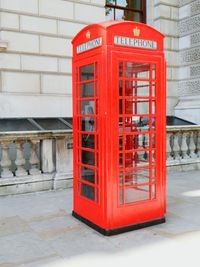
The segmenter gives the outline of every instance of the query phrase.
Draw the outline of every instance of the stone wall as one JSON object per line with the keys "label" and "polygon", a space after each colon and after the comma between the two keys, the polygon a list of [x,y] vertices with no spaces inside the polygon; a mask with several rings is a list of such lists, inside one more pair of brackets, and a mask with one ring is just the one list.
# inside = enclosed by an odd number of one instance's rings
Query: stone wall
{"label": "stone wall", "polygon": [[178,95],[180,96],[180,100],[178,104],[175,109],[175,114],[182,118],[190,118],[191,121],[195,123],[200,124],[200,64],[200,0],[192,1],[180,0],[179,19],[179,50],[180,48],[179,56],[180,61],[179,78]]}
{"label": "stone wall", "polygon": [[178,0],[173,1],[169,0],[156,0],[152,1],[148,0],[147,3],[147,23],[154,27],[158,30],[165,34],[165,50],[167,66],[167,115],[174,115],[174,108],[178,101],[178,96],[177,92],[178,84],[178,73],[179,69],[178,54],[179,47],[178,46],[178,33],[179,5]]}
{"label": "stone wall", "polygon": [[0,90],[0,117],[60,117],[72,115],[71,102],[72,87],[71,82],[71,62],[72,50],[71,41],[74,35],[82,28],[88,24],[105,20],[104,0],[13,0],[1,0],[0,25],[1,25],[0,36],[0,45],[1,55],[0,65],[1,69]]}

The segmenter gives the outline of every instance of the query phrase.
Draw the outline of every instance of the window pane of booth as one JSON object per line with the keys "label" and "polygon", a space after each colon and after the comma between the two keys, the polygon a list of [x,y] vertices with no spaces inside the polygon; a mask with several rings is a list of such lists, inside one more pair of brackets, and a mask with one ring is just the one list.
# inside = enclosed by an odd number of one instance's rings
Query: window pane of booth
{"label": "window pane of booth", "polygon": [[[79,166],[79,176],[81,181],[79,185],[79,191],[81,195],[98,202],[98,189],[97,185],[98,181],[98,140],[97,127],[98,119],[97,115],[98,111],[98,101],[97,97],[98,91],[98,62],[93,63],[79,67],[79,98],[78,102],[79,106],[78,111],[80,116],[79,123],[79,130],[83,132],[79,132],[79,152],[78,156]],[[94,187],[86,183],[88,182],[94,184]],[[83,164],[88,166],[82,166]]]}
{"label": "window pane of booth", "polygon": [[[152,122],[152,130],[154,127],[155,123],[155,119],[154,117],[150,118],[147,116],[148,117],[142,116],[131,116],[129,117],[120,117],[119,120],[119,132],[122,133],[124,129],[125,132],[135,132],[143,130],[144,131],[149,131],[150,129],[150,119]],[[124,124],[124,128],[123,127]]]}
{"label": "window pane of booth", "polygon": [[87,83],[81,84],[81,97],[93,97],[94,95],[94,82],[89,82],[91,83]]}
{"label": "window pane of booth", "polygon": [[81,101],[81,114],[93,114],[95,113],[94,100],[88,100],[84,101]]}
{"label": "window pane of booth", "polygon": [[[149,148],[150,144],[150,135],[145,133],[140,133],[142,134],[137,134],[127,135],[124,137],[125,143],[125,149],[128,150],[134,150],[132,149],[139,150]],[[154,135],[151,135],[152,140],[154,139]]]}
{"label": "window pane of booth", "polygon": [[125,190],[125,203],[137,202],[138,201],[146,200],[150,199],[150,195],[149,186],[137,186],[139,187],[127,188]]}
{"label": "window pane of booth", "polygon": [[96,130],[94,128],[95,120],[93,117],[83,117],[85,118],[81,118],[81,129],[82,131],[93,132]]}
{"label": "window pane of booth", "polygon": [[150,64],[146,63],[136,62],[125,62],[125,77],[132,78],[136,78],[149,79],[150,77]]}
{"label": "window pane of booth", "polygon": [[[129,98],[131,99],[126,99],[124,104],[125,106],[125,112],[124,110],[122,111],[126,114],[149,114],[149,100],[147,99],[142,99],[136,100],[138,99],[133,99]],[[119,105],[121,109],[122,104],[123,106],[123,101],[122,103],[121,99]]]}
{"label": "window pane of booth", "polygon": [[125,173],[125,185],[129,185],[142,184],[149,183],[150,181],[150,169],[148,168],[144,169],[138,169],[127,171]]}
{"label": "window pane of booth", "polygon": [[145,151],[136,151],[138,152],[126,153],[124,154],[125,162],[125,168],[130,168],[138,166],[145,166],[149,165],[149,152]]}
{"label": "window pane of booth", "polygon": [[90,64],[85,66],[84,66],[80,68],[80,71],[81,81],[94,79],[94,64]]}
{"label": "window pane of booth", "polygon": [[88,165],[94,166],[95,162],[95,153],[93,152],[88,151],[84,150],[82,150],[82,163]]}
{"label": "window pane of booth", "polygon": [[94,200],[95,198],[95,188],[87,184],[82,183],[81,186],[81,195],[87,197],[89,199]]}
{"label": "window pane of booth", "polygon": [[150,83],[145,81],[125,81],[125,96],[135,96],[133,97],[142,96],[149,97],[150,95]]}
{"label": "window pane of booth", "polygon": [[81,176],[82,180],[89,181],[87,182],[95,183],[95,171],[92,169],[84,167],[82,167],[81,170],[81,174],[82,174]]}
{"label": "window pane of booth", "polygon": [[90,148],[94,149],[92,148],[95,148],[95,136],[92,134],[93,135],[89,134],[82,134],[81,137],[82,143],[82,147]]}

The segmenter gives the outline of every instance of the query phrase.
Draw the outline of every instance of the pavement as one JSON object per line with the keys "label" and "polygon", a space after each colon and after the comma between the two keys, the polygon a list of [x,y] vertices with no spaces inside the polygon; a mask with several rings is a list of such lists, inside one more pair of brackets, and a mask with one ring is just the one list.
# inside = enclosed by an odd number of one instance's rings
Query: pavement
{"label": "pavement", "polygon": [[167,184],[167,219],[166,223],[110,237],[103,236],[97,232],[71,216],[72,206],[72,189],[60,191],[51,191],[3,197],[0,197],[0,267],[14,267],[18,266],[33,267],[39,267],[96,266],[140,266],[196,266],[200,267],[200,171],[188,171],[190,172],[168,173]]}

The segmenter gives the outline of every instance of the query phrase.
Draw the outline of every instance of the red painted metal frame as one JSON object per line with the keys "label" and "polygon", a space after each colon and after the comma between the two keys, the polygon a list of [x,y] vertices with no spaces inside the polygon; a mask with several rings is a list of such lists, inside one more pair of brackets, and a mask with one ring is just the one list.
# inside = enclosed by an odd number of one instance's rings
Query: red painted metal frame
{"label": "red painted metal frame", "polygon": [[[127,226],[164,218],[166,210],[166,179],[165,155],[166,99],[166,94],[165,90],[166,78],[166,69],[163,48],[163,42],[164,36],[154,29],[144,24],[134,22],[122,21],[112,21],[86,26],[73,40],[73,129],[74,151],[74,205],[73,209],[75,213],[98,227],[107,230],[125,227]],[[125,203],[125,198],[120,204],[119,183],[119,154],[124,155],[130,152],[139,152],[148,152],[151,156],[155,150],[156,152],[155,164],[152,163],[153,155],[150,160],[150,182],[148,183],[150,199],[128,203]],[[156,65],[156,77],[154,82],[156,85],[156,91],[155,96],[119,96],[119,80],[142,81],[148,81],[150,93],[152,92],[152,77],[147,79],[135,77],[136,78],[119,77],[119,62],[139,62],[149,64],[150,68],[150,73],[152,73],[152,66]],[[142,131],[130,132],[130,137],[128,143],[130,149],[119,151],[119,117],[126,117],[130,123],[134,115],[142,117],[155,117],[156,123],[155,129],[151,129],[153,120],[150,118],[150,130],[143,131],[142,134],[149,134],[150,138],[155,133],[155,148],[152,148],[152,141],[149,137],[149,146],[142,149],[137,147],[139,143],[135,142],[133,149],[133,140],[131,136],[135,136]],[[99,105],[95,105],[96,114],[92,115],[87,115],[81,114],[80,105],[80,85],[92,81],[97,85],[97,94],[93,97],[87,97],[83,100],[94,100]],[[113,40],[115,35],[133,38],[133,30],[137,27],[140,31],[140,36],[134,38],[157,41],[157,49],[149,49],[115,45]],[[81,131],[81,126],[80,117],[93,117],[97,126],[95,132],[87,132],[87,134],[94,134],[95,138],[95,144],[94,148],[81,148],[81,134],[86,133]],[[92,167],[88,167],[95,171],[95,182],[93,183],[81,179],[80,166],[88,166],[81,163],[81,150],[89,151],[95,153],[95,158],[96,164]],[[143,114],[131,114],[134,108],[137,112],[137,100],[154,102],[155,108],[155,115]],[[85,43],[98,37],[102,37],[102,45],[78,54],[76,52],[76,47],[81,44]],[[80,68],[90,64],[97,64],[94,73],[94,79],[86,81],[80,81]],[[93,200],[81,195],[80,188],[81,182],[95,188],[95,195]],[[124,115],[119,113],[119,98],[124,100],[124,111],[128,110],[125,106],[125,99],[131,99],[136,103],[129,107],[129,114]],[[156,196],[152,198],[152,174],[155,170],[155,180]],[[135,160],[132,155],[128,157],[127,163]],[[137,184],[129,185],[126,188],[136,188]],[[148,169],[145,167],[139,166],[137,170]],[[126,164],[126,159],[122,157],[123,164]],[[149,112],[153,109],[149,103]],[[134,167],[128,168],[128,170],[137,169]],[[121,123],[124,130],[126,125]],[[125,190],[124,183],[121,187]],[[124,175],[122,180],[126,182]],[[123,136],[128,135],[125,131]],[[87,35],[89,30],[89,38]]]}

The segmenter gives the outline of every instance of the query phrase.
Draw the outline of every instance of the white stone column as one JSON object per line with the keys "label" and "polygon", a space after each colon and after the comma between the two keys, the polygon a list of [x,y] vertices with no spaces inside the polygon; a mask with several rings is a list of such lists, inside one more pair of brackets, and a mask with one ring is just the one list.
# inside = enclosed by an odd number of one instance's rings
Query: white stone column
{"label": "white stone column", "polygon": [[16,142],[16,158],[15,163],[17,167],[17,171],[16,169],[15,174],[18,177],[22,176],[26,176],[28,174],[26,170],[25,169],[24,164],[25,166],[25,161],[23,151],[23,143],[25,142]]}
{"label": "white stone column", "polygon": [[194,137],[195,139],[195,134],[196,133],[192,132],[191,131],[190,136],[189,149],[190,153],[190,157],[194,159],[198,158],[197,157],[197,154],[195,153],[196,147]]}
{"label": "white stone column", "polygon": [[40,140],[31,140],[31,153],[29,163],[30,161],[31,167],[29,171],[31,175],[36,175],[41,173],[41,171],[39,169],[39,161],[38,156],[36,151],[37,149],[37,144],[39,144]]}
{"label": "white stone column", "polygon": [[182,155],[182,159],[185,160],[190,158],[188,154],[188,149],[187,140],[188,132],[183,132],[182,135],[181,149]]}
{"label": "white stone column", "polygon": [[167,138],[166,142],[166,146],[167,160],[168,162],[173,160],[173,158],[171,154],[172,154],[171,142],[171,138],[172,134],[173,133],[167,132],[166,138]]}
{"label": "white stone column", "polygon": [[42,140],[41,147],[41,157],[42,169],[43,173],[52,173],[54,170],[55,169],[53,159],[53,140],[51,139],[47,140]]}
{"label": "white stone column", "polygon": [[180,133],[181,132],[176,132],[174,135],[174,142],[173,146],[174,158],[175,160],[179,160],[181,159],[180,154],[179,138]]}
{"label": "white stone column", "polygon": [[197,154],[199,158],[200,156],[200,130],[198,133],[197,146]]}
{"label": "white stone column", "polygon": [[2,151],[2,156],[0,164],[2,168],[1,177],[2,178],[9,178],[13,177],[13,173],[10,170],[11,165],[11,161],[9,155],[9,146],[10,142],[3,142],[1,143]]}

